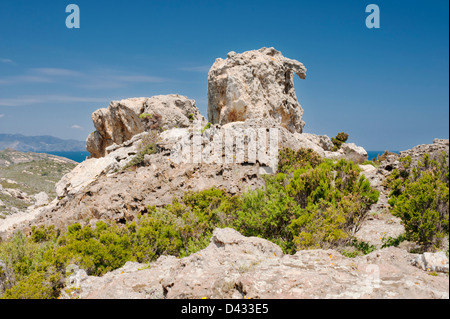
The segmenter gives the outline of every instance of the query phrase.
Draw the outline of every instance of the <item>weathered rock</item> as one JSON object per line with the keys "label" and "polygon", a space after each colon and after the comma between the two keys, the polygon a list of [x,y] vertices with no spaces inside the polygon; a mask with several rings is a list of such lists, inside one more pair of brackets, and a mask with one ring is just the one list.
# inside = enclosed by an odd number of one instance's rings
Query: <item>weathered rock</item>
{"label": "weathered rock", "polygon": [[80,190],[84,187],[88,185],[100,176],[110,170],[115,168],[115,161],[112,157],[105,158],[94,158],[86,160],[78,165],[74,170],[64,176],[56,185],[56,192],[58,197],[64,197],[70,194],[75,193]]}
{"label": "weathered rock", "polygon": [[143,99],[130,99],[119,101],[112,101],[108,107],[97,110],[92,115],[92,119],[97,132],[90,134],[87,140],[87,149],[91,154],[92,157],[98,158],[105,155],[105,148],[114,143],[121,144],[135,135],[144,131],[144,127],[143,123],[139,117],[139,111],[143,106],[146,100],[142,98]]}
{"label": "weathered rock", "polygon": [[[292,142],[285,142],[283,146],[285,147],[289,147],[295,150],[302,148],[312,149],[314,151],[322,157],[325,157],[325,152],[323,148],[322,147],[321,142],[319,136],[314,135],[310,134],[306,134],[302,133],[302,134],[295,133],[293,137],[295,138],[294,146],[293,144],[292,146]],[[289,138],[286,139],[289,140]]]}
{"label": "weathered rock", "polygon": [[[22,230],[24,233],[29,234],[32,226],[37,225],[33,222],[36,221],[38,217],[45,218],[45,216],[40,216],[52,210],[56,204],[56,200],[55,200],[45,206],[40,207],[32,206],[28,207],[25,211],[16,209],[18,208],[12,208],[13,213],[4,220],[0,219],[0,239],[7,238],[13,233],[17,230]],[[51,225],[49,222],[47,225]]]}
{"label": "weathered rock", "polygon": [[226,228],[215,230],[207,248],[182,259],[164,256],[147,266],[129,262],[123,267],[101,277],[79,276],[75,286],[68,287],[70,291],[75,291],[75,295],[63,294],[65,298],[73,297],[102,299],[117,298],[166,298],[170,299],[175,298],[264,298],[268,299],[281,298],[333,299],[342,298],[448,298],[448,275],[431,276],[410,264],[414,256],[400,249],[391,247],[358,258],[347,258],[332,250],[312,250],[300,251],[293,255],[284,255],[278,246],[261,238],[243,236],[234,230]]}
{"label": "weathered rock", "polygon": [[437,160],[444,155],[448,163],[449,155],[449,139],[434,139],[433,144],[426,144],[418,145],[409,150],[403,151],[399,153],[399,158],[410,156],[412,160],[410,167],[416,167],[418,162],[418,161],[422,161],[423,155],[427,153],[430,155],[430,160]]}
{"label": "weathered rock", "polygon": [[324,158],[325,152],[321,145],[327,146],[327,137],[308,134],[291,133],[283,127],[267,120],[262,119],[252,120],[248,119],[244,121],[233,122],[222,125],[213,125],[208,129],[203,131],[199,128],[189,129],[172,129],[161,133],[158,144],[159,148],[170,151],[170,160],[176,163],[188,162],[205,163],[233,163],[258,164],[262,166],[271,168],[272,173],[276,171],[279,149],[285,147],[296,149],[303,148],[310,148]]}
{"label": "weathered rock", "polygon": [[327,151],[325,153],[325,157],[332,159],[346,159],[354,162],[358,164],[362,163],[368,159],[368,155],[365,149],[353,143],[344,143],[339,150],[335,152],[331,152]]}
{"label": "weathered rock", "polygon": [[[39,216],[20,225],[21,228],[39,224],[54,225],[62,229],[75,221],[85,224],[88,219],[94,221],[103,220],[107,221],[124,222],[134,220],[138,213],[145,213],[148,206],[161,207],[171,203],[174,198],[180,198],[188,191],[199,191],[215,187],[221,189],[230,194],[242,193],[248,190],[262,187],[264,182],[259,173],[259,165],[223,164],[206,164],[186,163],[176,164],[171,161],[162,153],[149,155],[144,160],[148,165],[129,170],[125,170],[115,173],[113,167],[119,164],[110,158],[115,152],[103,158],[87,160],[83,163],[61,182],[59,190],[65,197],[60,199],[56,204],[41,212]],[[109,161],[114,164],[103,163]],[[91,166],[88,170],[85,165]]]}
{"label": "weathered rock", "polygon": [[300,62],[286,58],[278,51],[273,48],[264,48],[257,50],[249,51],[239,54],[232,52],[228,53],[227,59],[217,59],[211,68],[208,75],[208,117],[210,122],[214,124],[222,124],[250,119],[261,119],[268,118],[292,132],[302,133],[304,125],[302,118],[303,110],[297,100],[295,93],[293,79],[295,73],[303,80],[306,76],[306,68]]}
{"label": "weathered rock", "polygon": [[388,155],[380,164],[379,169],[381,174],[388,175],[395,169],[403,168],[403,166],[399,159],[409,156],[411,158],[411,162],[407,169],[409,172],[416,167],[418,167],[418,162],[423,161],[423,157],[426,153],[430,155],[430,160],[435,160],[439,161],[443,156],[445,161],[449,161],[449,139],[434,139],[433,144],[424,144],[418,145],[408,150],[402,151],[397,154]]}
{"label": "weathered rock", "polygon": [[383,238],[386,239],[390,237],[395,238],[404,233],[405,231],[404,227],[401,223],[401,219],[397,217],[393,216],[387,211],[380,211],[374,212],[372,210],[366,220],[362,223],[360,228],[355,235],[356,239],[374,246],[379,249],[383,246]]}
{"label": "weathered rock", "polygon": [[334,145],[333,144],[331,139],[326,135],[317,135],[309,133],[302,133],[302,136],[307,138],[308,139],[316,145],[320,146],[323,150],[324,151],[330,151],[332,150]]}
{"label": "weathered rock", "polygon": [[442,252],[432,253],[427,252],[419,255],[413,260],[412,264],[424,270],[431,271],[449,273],[449,260],[445,253],[441,251]]}
{"label": "weathered rock", "polygon": [[47,193],[43,192],[39,192],[41,193],[36,194],[33,196],[35,200],[34,206],[42,206],[48,204],[49,200]]}
{"label": "weathered rock", "polygon": [[104,151],[108,146],[111,141],[109,141],[103,138],[103,137],[99,131],[93,131],[88,137],[86,141],[86,148],[89,153],[91,158],[99,158],[105,155]]}
{"label": "weathered rock", "polygon": [[395,169],[401,168],[400,167],[399,156],[396,154],[390,154],[392,155],[387,155],[385,159],[380,162],[379,169],[380,172],[384,171],[385,173],[389,174]]}
{"label": "weathered rock", "polygon": [[8,188],[4,190],[4,194],[5,193],[10,196],[27,203],[31,203],[33,200],[26,192],[19,189],[12,188]]}
{"label": "weathered rock", "polygon": [[[147,129],[154,128],[165,130],[174,127],[189,127],[194,120],[205,121],[198,110],[195,105],[195,101],[179,95],[172,94],[170,95],[164,95],[154,96],[150,98],[132,98],[119,101],[112,101],[108,107],[95,111],[92,115],[93,121],[96,131],[89,135],[86,143],[88,150],[93,158],[99,158],[106,155],[105,149],[113,144],[121,144],[127,141],[136,135],[143,132]],[[155,119],[154,127],[146,127],[147,120]]]}
{"label": "weathered rock", "polygon": [[162,95],[154,96],[148,99],[145,104],[141,114],[143,113],[152,114],[159,114],[162,116],[160,125],[162,130],[167,130],[173,128],[186,128],[192,125],[194,121],[200,121],[203,126],[206,125],[206,121],[196,106],[195,101],[186,97],[176,94],[171,94],[169,95]]}
{"label": "weathered rock", "polygon": [[56,185],[56,192],[58,197],[63,197],[74,194],[81,190],[101,176],[115,171],[123,167],[138,153],[141,142],[144,137],[150,134],[146,132],[141,133],[136,135],[129,140],[119,145],[113,144],[105,149],[106,156],[99,158],[91,158],[84,161],[78,165],[69,173],[64,176]]}

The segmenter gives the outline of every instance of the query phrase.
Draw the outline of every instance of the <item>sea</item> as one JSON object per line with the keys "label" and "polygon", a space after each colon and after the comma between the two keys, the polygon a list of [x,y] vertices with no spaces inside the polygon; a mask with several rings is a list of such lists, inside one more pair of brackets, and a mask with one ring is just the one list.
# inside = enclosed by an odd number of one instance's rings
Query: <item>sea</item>
{"label": "sea", "polygon": [[67,158],[79,163],[83,162],[90,154],[89,152],[85,152],[82,151],[78,152],[45,152],[45,153],[58,156]]}
{"label": "sea", "polygon": [[[379,154],[380,155],[382,154],[386,151],[367,151],[368,155],[368,160],[373,160],[377,158]],[[398,151],[390,151],[390,152],[398,154],[400,152]]]}
{"label": "sea", "polygon": [[[63,157],[68,158],[76,162],[80,163],[83,161],[90,155],[89,152],[46,152],[46,153]],[[367,151],[369,160],[373,160],[377,158],[377,156],[382,154],[385,152],[383,151]],[[400,153],[397,151],[390,151],[394,153]]]}

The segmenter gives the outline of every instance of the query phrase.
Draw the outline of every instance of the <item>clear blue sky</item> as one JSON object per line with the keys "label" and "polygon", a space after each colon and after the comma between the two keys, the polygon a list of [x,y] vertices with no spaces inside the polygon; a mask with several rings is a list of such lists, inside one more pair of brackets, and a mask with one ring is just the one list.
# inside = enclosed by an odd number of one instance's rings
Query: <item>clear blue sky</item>
{"label": "clear blue sky", "polygon": [[[308,69],[307,80],[295,79],[296,94],[304,110],[305,131],[332,136],[341,131],[350,133],[349,140],[370,150],[404,150],[421,143],[431,143],[434,137],[449,138],[449,2],[445,0],[416,1],[412,0],[278,1],[167,1],[108,1],[94,0],[44,1],[0,0],[0,133],[21,133],[27,135],[47,135],[84,140],[93,129],[91,112],[108,105],[110,100],[176,93],[195,99],[202,114],[206,116],[207,100],[207,71],[217,57],[225,58],[229,51],[239,52],[273,46],[286,56],[304,63]],[[71,3],[78,4],[81,12],[81,29],[67,29],[65,7]],[[381,12],[381,29],[367,29],[365,7],[371,3],[378,4]]]}

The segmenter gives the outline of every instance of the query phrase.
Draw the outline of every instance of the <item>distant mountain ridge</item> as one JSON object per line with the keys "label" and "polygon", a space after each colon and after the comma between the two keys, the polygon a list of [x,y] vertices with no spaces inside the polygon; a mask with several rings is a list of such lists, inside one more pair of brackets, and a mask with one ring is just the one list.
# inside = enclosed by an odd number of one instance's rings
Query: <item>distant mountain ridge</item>
{"label": "distant mountain ridge", "polygon": [[19,134],[0,134],[0,150],[8,148],[24,152],[59,152],[57,151],[66,152],[76,152],[80,151],[82,152],[86,151],[86,144],[84,141],[72,140],[71,139],[67,140],[58,138],[51,136],[26,136]]}

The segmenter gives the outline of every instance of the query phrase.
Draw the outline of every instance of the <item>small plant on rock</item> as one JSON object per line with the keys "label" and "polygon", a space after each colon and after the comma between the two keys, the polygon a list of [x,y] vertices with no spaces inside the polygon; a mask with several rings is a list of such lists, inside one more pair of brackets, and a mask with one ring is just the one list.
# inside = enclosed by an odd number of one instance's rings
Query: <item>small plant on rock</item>
{"label": "small plant on rock", "polygon": [[156,140],[158,135],[155,131],[151,131],[148,136],[144,137],[141,142],[138,150],[138,154],[126,164],[123,168],[123,170],[133,167],[141,166],[144,163],[145,155],[149,155],[154,154],[157,152]]}
{"label": "small plant on rock", "polygon": [[142,121],[143,121],[145,129],[147,132],[154,131],[161,132],[162,130],[162,117],[160,114],[156,113],[152,114],[144,113],[139,116]]}
{"label": "small plant on rock", "polygon": [[333,151],[337,151],[341,148],[342,144],[343,144],[347,141],[349,136],[348,134],[344,132],[341,132],[337,134],[336,137],[332,138],[332,141],[334,145],[333,150]]}

